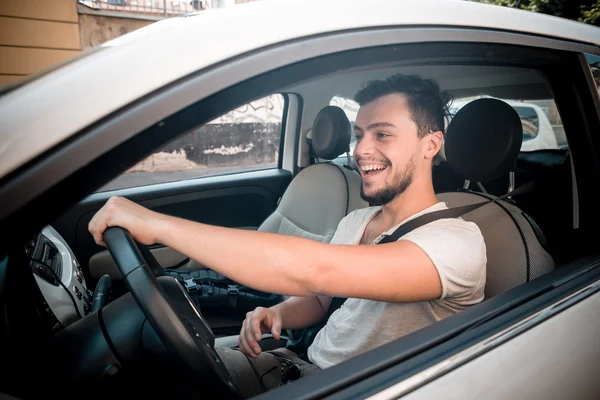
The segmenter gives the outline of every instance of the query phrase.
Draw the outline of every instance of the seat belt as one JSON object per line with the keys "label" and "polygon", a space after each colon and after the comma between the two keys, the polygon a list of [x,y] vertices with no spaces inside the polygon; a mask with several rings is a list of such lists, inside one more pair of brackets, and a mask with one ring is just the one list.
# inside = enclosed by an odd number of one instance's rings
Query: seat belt
{"label": "seat belt", "polygon": [[378,244],[390,243],[396,241],[401,237],[413,230],[436,220],[448,218],[457,218],[469,213],[486,205],[492,203],[508,198],[515,195],[519,195],[527,192],[535,186],[535,181],[532,180],[522,186],[511,191],[501,196],[478,203],[441,210],[425,214],[407,222],[399,227],[391,234],[382,239]]}

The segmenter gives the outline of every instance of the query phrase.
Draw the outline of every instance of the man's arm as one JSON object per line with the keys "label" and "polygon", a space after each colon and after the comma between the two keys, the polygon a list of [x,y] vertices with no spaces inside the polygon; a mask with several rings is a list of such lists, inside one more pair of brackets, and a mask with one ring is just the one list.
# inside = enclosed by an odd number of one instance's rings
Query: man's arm
{"label": "man's arm", "polygon": [[291,297],[284,301],[270,308],[280,313],[282,320],[282,329],[299,329],[309,327],[321,321],[327,315],[331,301],[331,296],[309,296],[305,297]]}
{"label": "man's arm", "polygon": [[262,351],[258,343],[261,339],[263,334],[270,331],[275,339],[280,339],[280,334],[282,329],[297,329],[311,326],[323,319],[327,313],[332,298],[325,296],[309,296],[307,297],[292,297],[281,303],[269,308],[257,307],[254,311],[248,312],[242,324],[238,341],[240,349],[246,354],[253,357],[258,357]]}
{"label": "man's arm", "polygon": [[292,296],[314,296],[319,295],[360,298],[392,302],[412,302],[439,298],[442,292],[440,278],[432,261],[419,246],[407,241],[371,246],[332,245],[292,236],[211,226],[153,212],[123,198],[111,198],[103,208],[91,220],[89,228],[97,243],[103,244],[102,234],[108,226],[120,226],[128,230],[136,240],[144,244],[161,243],[178,251],[220,273],[240,283],[262,291]]}

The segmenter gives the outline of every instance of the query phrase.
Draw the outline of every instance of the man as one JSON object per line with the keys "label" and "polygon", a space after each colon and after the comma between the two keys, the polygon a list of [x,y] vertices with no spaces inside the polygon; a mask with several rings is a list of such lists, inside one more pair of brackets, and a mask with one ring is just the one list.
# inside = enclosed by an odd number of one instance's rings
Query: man
{"label": "man", "polygon": [[[103,244],[102,233],[108,226],[123,226],[142,244],[161,243],[172,248],[244,285],[268,292],[293,296],[270,309],[257,308],[244,320],[239,339],[239,349],[219,349],[221,356],[245,395],[249,395],[278,386],[283,378],[280,370],[289,372],[294,364],[297,377],[331,366],[439,320],[483,300],[486,274],[486,250],[482,234],[475,224],[461,219],[441,219],[413,230],[395,242],[373,246],[403,223],[425,213],[448,208],[436,198],[432,181],[432,161],[442,146],[447,99],[435,82],[415,76],[395,75],[385,80],[369,82],[355,97],[360,106],[354,127],[357,143],[353,156],[364,180],[360,195],[373,206],[352,212],[341,221],[330,245],[298,237],[209,226],[159,214],[121,198],[111,198],[92,220],[89,228],[97,243]],[[333,313],[308,350],[308,364],[286,348],[263,353],[258,344],[263,333],[271,332],[278,339],[282,329],[297,329],[311,326],[323,319],[328,311],[332,296],[348,298],[342,307]]]}

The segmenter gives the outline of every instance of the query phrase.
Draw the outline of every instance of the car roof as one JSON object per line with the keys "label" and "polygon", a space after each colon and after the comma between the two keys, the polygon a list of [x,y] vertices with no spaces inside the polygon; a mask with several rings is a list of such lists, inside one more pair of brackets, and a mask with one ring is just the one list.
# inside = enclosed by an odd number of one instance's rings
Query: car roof
{"label": "car roof", "polygon": [[77,60],[0,96],[0,178],[6,175],[26,162],[96,121],[148,94],[190,74],[256,49],[267,48],[275,44],[325,33],[350,31],[376,27],[423,26],[441,26],[478,28],[527,33],[596,45],[600,39],[600,29],[583,23],[525,11],[459,0],[420,0],[416,1],[362,0],[285,0],[265,0],[221,9],[211,9],[185,16],[166,19],[137,30],[106,43]]}

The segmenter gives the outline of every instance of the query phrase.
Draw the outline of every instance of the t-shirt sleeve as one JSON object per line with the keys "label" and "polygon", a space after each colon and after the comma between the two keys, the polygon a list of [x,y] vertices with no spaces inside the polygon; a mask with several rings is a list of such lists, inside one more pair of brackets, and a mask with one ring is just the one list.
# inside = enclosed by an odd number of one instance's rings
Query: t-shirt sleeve
{"label": "t-shirt sleeve", "polygon": [[342,237],[346,235],[343,234],[348,230],[348,217],[351,215],[349,214],[343,218],[341,219],[333,236],[329,243],[332,244],[340,244],[342,241]]}
{"label": "t-shirt sleeve", "polygon": [[329,243],[332,244],[350,244],[354,239],[361,226],[364,222],[365,218],[372,214],[376,210],[373,208],[364,208],[362,209],[358,209],[351,212],[341,219],[333,236]]}
{"label": "t-shirt sleeve", "polygon": [[450,299],[463,305],[473,304],[483,300],[486,275],[486,249],[484,239],[479,228],[475,223],[459,219],[441,219],[416,229],[403,236],[400,240],[408,240],[419,246],[428,256],[436,267],[441,281],[442,291],[440,299]]}

